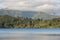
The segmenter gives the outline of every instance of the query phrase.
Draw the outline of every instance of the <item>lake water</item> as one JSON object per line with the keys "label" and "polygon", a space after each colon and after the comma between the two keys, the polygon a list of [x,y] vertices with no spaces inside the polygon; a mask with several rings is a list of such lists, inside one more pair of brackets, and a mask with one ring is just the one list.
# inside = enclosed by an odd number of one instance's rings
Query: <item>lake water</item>
{"label": "lake water", "polygon": [[56,28],[58,29],[0,29],[0,40],[60,40],[60,29]]}

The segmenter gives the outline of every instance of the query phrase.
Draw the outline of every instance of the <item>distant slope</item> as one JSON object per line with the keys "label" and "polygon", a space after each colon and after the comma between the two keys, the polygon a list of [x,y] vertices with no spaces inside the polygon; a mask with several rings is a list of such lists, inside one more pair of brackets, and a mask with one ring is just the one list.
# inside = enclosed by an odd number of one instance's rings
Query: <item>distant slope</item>
{"label": "distant slope", "polygon": [[14,10],[10,10],[0,9],[0,15],[7,14],[11,16],[18,16],[27,17],[35,19],[39,18],[42,19],[49,19],[59,17],[57,16],[48,14],[44,12],[40,12],[32,11],[26,11]]}
{"label": "distant slope", "polygon": [[7,14],[11,16],[19,16],[28,17],[32,18],[34,14],[38,13],[34,11],[26,11],[14,10],[9,10],[1,9],[0,11],[0,15]]}
{"label": "distant slope", "polygon": [[53,15],[43,12],[39,12],[32,17],[34,19],[40,18],[38,19],[47,19],[58,18],[60,16]]}

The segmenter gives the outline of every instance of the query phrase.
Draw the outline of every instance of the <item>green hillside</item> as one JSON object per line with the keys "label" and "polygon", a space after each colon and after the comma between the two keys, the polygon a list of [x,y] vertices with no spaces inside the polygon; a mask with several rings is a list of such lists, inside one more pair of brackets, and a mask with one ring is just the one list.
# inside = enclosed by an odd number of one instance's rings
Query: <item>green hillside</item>
{"label": "green hillside", "polygon": [[8,15],[0,15],[0,28],[60,28],[60,18],[47,19],[46,20],[40,19],[34,19],[26,17],[27,18],[16,16],[17,17],[13,17]]}

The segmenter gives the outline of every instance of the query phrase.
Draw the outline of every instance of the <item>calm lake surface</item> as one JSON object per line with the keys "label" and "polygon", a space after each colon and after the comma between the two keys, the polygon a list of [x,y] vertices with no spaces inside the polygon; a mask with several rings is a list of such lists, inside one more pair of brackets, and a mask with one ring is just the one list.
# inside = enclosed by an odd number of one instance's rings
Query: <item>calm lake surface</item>
{"label": "calm lake surface", "polygon": [[60,29],[56,28],[58,29],[0,29],[0,40],[60,40]]}

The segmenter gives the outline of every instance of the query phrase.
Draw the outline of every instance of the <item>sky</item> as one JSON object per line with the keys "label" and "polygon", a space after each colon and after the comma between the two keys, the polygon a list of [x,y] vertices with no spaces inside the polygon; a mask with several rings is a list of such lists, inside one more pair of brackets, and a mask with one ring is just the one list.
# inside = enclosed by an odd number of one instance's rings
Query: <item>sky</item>
{"label": "sky", "polygon": [[60,13],[60,0],[0,0],[0,9],[6,9],[19,10],[24,10],[28,11],[26,10],[33,11],[42,11],[47,12],[47,11],[51,13],[53,13],[53,12],[59,15]]}

